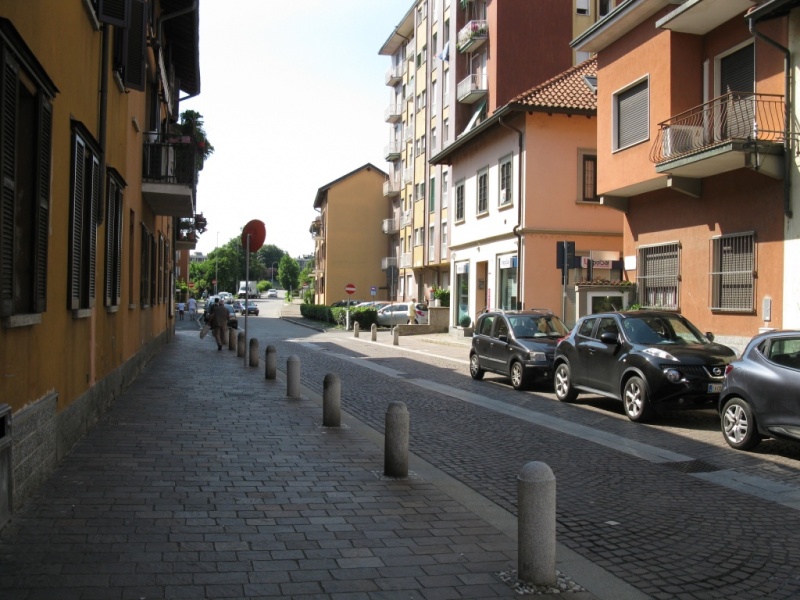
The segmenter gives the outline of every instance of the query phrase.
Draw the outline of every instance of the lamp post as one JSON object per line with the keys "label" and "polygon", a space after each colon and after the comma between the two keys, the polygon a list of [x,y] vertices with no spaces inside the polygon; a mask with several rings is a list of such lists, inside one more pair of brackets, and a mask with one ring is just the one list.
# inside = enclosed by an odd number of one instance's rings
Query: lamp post
{"label": "lamp post", "polygon": [[214,290],[214,294],[217,295],[218,287],[218,262],[219,258],[218,254],[219,242],[219,232],[217,232],[216,246],[217,254],[215,258],[215,271]]}
{"label": "lamp post", "polygon": [[272,266],[272,287],[275,288],[275,265],[279,263],[273,261]]}

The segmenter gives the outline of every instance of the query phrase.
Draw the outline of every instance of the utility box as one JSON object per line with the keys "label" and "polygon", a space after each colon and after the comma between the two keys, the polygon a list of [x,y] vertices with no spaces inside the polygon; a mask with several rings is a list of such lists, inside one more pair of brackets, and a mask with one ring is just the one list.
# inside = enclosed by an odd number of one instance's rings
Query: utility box
{"label": "utility box", "polygon": [[0,404],[0,529],[11,519],[12,507],[12,459],[11,452],[12,448],[11,423],[11,409],[10,405],[4,404]]}

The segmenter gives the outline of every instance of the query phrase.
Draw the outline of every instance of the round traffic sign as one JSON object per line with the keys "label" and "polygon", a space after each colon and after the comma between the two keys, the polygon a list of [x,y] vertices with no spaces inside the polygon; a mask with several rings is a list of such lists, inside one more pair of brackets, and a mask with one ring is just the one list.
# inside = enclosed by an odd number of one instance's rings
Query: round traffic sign
{"label": "round traffic sign", "polygon": [[241,240],[243,249],[247,250],[247,237],[250,236],[250,241],[249,248],[250,252],[256,252],[263,246],[266,236],[266,231],[265,224],[259,220],[250,220],[243,229]]}
{"label": "round traffic sign", "polygon": [[350,283],[345,286],[345,290],[347,294],[351,295],[355,293],[356,289],[355,285],[351,283]]}

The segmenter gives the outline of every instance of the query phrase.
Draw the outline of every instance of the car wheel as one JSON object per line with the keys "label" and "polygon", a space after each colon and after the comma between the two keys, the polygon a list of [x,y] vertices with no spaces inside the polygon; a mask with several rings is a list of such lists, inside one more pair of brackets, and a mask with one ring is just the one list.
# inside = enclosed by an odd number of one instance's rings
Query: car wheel
{"label": "car wheel", "polygon": [[721,426],[723,435],[727,443],[732,447],[739,450],[750,450],[759,444],[762,438],[757,429],[756,421],[751,408],[747,402],[740,398],[734,397],[727,401],[722,411]]}
{"label": "car wheel", "polygon": [[571,380],[571,376],[569,366],[565,363],[560,363],[556,369],[554,376],[554,383],[555,393],[559,401],[566,402],[572,402],[577,398],[578,394],[576,390],[572,387]]}
{"label": "car wheel", "polygon": [[483,379],[485,372],[479,365],[479,359],[477,353],[470,354],[470,363],[469,368],[471,377],[475,380],[479,380]]}
{"label": "car wheel", "polygon": [[519,361],[514,361],[511,366],[510,375],[512,385],[515,390],[524,390],[528,385],[528,379],[523,366]]}
{"label": "car wheel", "polygon": [[647,394],[646,384],[642,378],[636,376],[629,378],[625,385],[623,395],[624,412],[629,419],[634,422],[645,422],[651,417],[652,409]]}

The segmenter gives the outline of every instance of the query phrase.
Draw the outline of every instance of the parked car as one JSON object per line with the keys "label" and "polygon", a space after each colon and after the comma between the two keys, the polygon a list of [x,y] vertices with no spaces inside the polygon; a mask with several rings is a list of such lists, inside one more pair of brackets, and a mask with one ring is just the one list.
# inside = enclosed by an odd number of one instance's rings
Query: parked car
{"label": "parked car", "polygon": [[268,290],[267,289],[266,296],[267,299],[272,298],[277,298],[278,294],[276,289],[273,288]]}
{"label": "parked car", "polygon": [[222,299],[224,303],[228,304],[232,303],[234,299],[232,294],[228,292],[220,292],[216,295]]}
{"label": "parked car", "polygon": [[[251,300],[245,300],[244,303],[244,308],[246,311],[247,315],[253,315],[258,316],[259,312],[259,308],[257,304]],[[241,312],[244,314],[244,311]]]}
{"label": "parked car", "polygon": [[574,401],[580,391],[622,400],[625,414],[631,421],[644,422],[651,418],[657,407],[680,408],[707,408],[716,406],[721,392],[725,368],[735,357],[734,350],[714,342],[712,333],[702,334],[690,321],[673,312],[643,310],[593,314],[580,319],[568,337],[558,343],[554,360],[554,385],[557,398],[564,402]]}
{"label": "parked car", "polygon": [[[377,325],[385,327],[393,327],[396,325],[408,323],[408,302],[400,302],[402,303],[390,304],[378,310],[377,315]],[[422,303],[415,304],[415,312],[417,324],[428,325],[428,307]]]}
{"label": "parked car", "polygon": [[473,379],[481,380],[487,370],[510,377],[513,388],[519,390],[524,389],[536,378],[551,378],[553,373],[553,362],[556,346],[559,340],[569,334],[569,330],[557,316],[548,309],[535,309],[523,311],[507,311],[497,310],[485,312],[479,316],[473,333],[469,358],[470,374]]}
{"label": "parked car", "polygon": [[[236,312],[232,304],[226,304],[222,303],[229,312],[228,323],[228,327],[234,329],[238,328],[238,320],[236,316]],[[214,305],[210,300],[206,306],[203,316],[203,322],[210,322],[212,309]]]}
{"label": "parked car", "polygon": [[782,438],[800,441],[800,331],[775,331],[755,336],[747,345],[741,357],[727,365],[719,403],[722,434],[728,444],[735,449],[750,450],[757,446],[763,438]]}
{"label": "parked car", "polygon": [[244,307],[241,301],[237,299],[232,302],[232,306],[236,312],[242,313],[244,309]]}
{"label": "parked car", "polygon": [[343,300],[332,303],[330,306],[333,307],[345,307],[349,306],[352,307],[363,302],[362,300]]}

